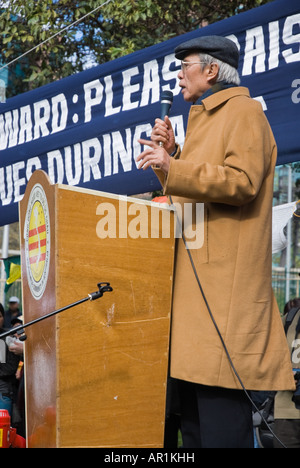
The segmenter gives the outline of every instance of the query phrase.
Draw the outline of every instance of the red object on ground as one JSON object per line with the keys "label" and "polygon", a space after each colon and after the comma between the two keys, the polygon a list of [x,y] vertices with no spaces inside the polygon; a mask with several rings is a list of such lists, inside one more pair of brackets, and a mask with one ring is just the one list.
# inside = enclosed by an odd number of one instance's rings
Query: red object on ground
{"label": "red object on ground", "polygon": [[26,440],[22,437],[17,434],[16,429],[10,427],[11,421],[10,416],[7,410],[0,410],[0,448],[26,448]]}

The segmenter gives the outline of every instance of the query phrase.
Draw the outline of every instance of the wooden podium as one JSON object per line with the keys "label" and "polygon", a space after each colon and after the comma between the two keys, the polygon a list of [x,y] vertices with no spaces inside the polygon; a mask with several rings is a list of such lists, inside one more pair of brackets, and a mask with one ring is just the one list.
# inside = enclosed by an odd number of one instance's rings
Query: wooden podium
{"label": "wooden podium", "polygon": [[28,322],[87,297],[91,293],[98,290],[97,283],[109,282],[113,290],[94,301],[87,301],[26,328],[25,365],[27,440],[27,447],[120,447],[163,447],[173,269],[174,249],[174,212],[160,204],[62,185],[52,185],[44,171],[35,171],[30,180],[23,199],[20,203],[20,221],[24,323]]}

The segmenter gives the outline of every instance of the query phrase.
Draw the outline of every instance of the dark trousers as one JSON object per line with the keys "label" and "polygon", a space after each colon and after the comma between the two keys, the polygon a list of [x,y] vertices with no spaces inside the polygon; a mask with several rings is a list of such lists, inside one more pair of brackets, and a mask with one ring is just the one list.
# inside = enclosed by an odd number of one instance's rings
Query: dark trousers
{"label": "dark trousers", "polygon": [[181,430],[183,442],[183,448],[254,448],[254,442],[252,416],[252,405],[243,391],[213,387],[209,387],[184,381],[178,381],[181,409]]}

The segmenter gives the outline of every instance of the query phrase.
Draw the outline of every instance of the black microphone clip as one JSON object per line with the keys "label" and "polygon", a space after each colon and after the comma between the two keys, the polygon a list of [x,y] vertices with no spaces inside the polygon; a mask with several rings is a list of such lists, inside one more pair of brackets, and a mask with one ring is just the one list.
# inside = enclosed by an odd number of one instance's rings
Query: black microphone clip
{"label": "black microphone clip", "polygon": [[88,295],[91,301],[95,300],[101,297],[102,297],[105,292],[109,292],[113,291],[113,289],[108,282],[97,283],[98,289],[99,290],[95,292]]}

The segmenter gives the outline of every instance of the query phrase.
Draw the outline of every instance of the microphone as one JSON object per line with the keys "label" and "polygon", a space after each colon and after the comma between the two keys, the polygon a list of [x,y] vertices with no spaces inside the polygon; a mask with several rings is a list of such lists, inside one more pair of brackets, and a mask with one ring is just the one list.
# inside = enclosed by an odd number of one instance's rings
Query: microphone
{"label": "microphone", "polygon": [[[165,116],[168,115],[173,102],[173,93],[170,91],[165,90],[167,91],[162,91],[161,98],[161,117],[160,115],[161,120],[164,120]],[[159,142],[159,146],[163,147],[163,142]]]}
{"label": "microphone", "polygon": [[164,117],[169,115],[169,112],[173,102],[173,93],[170,91],[163,91],[161,95],[161,120],[164,120]]}

